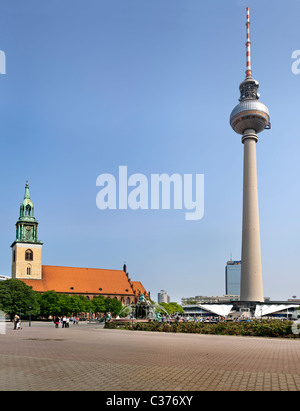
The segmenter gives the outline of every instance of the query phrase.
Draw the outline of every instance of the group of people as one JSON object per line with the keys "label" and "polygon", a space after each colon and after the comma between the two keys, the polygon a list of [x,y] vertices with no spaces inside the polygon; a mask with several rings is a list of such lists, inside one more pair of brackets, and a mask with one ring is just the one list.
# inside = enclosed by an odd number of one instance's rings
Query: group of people
{"label": "group of people", "polygon": [[176,322],[174,323],[182,322],[180,323],[193,322],[195,323],[200,322],[217,322],[226,321],[225,317],[217,316],[218,317],[210,316],[206,317],[198,316],[184,316],[180,314],[176,313],[177,314],[169,315],[162,315],[159,320],[162,322],[166,322],[170,324]]}
{"label": "group of people", "polygon": [[60,316],[55,316],[54,319],[55,328],[58,328],[60,323],[62,328],[69,328],[70,321],[71,322],[73,322],[73,324],[78,324],[79,320],[79,318],[74,316],[72,317],[64,316],[58,317]]}
{"label": "group of people", "polygon": [[19,316],[17,315],[16,314],[13,321],[14,323],[14,329],[16,330],[21,329],[21,320]]}

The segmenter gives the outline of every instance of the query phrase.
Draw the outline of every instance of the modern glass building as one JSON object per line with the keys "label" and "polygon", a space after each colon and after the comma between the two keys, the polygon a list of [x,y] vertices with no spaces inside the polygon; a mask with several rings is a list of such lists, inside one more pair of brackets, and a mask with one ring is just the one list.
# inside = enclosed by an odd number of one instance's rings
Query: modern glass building
{"label": "modern glass building", "polygon": [[225,294],[227,295],[231,294],[232,295],[240,295],[240,291],[241,269],[241,261],[234,261],[230,260],[229,262],[228,260],[225,269]]}

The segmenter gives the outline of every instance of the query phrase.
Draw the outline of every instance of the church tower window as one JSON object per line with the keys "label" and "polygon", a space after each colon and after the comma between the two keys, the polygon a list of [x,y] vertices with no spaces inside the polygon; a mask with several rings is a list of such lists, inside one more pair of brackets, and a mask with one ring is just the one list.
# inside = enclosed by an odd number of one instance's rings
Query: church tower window
{"label": "church tower window", "polygon": [[28,261],[33,261],[33,254],[32,250],[28,249],[27,251],[26,249],[25,256],[25,260]]}
{"label": "church tower window", "polygon": [[27,216],[31,216],[31,207],[29,204],[26,206],[26,210],[25,215]]}

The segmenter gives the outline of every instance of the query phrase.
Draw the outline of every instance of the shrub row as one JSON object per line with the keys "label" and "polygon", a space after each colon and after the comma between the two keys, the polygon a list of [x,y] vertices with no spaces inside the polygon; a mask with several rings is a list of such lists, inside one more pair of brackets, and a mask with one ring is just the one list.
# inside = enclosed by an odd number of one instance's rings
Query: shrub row
{"label": "shrub row", "polygon": [[156,322],[138,323],[107,322],[105,328],[114,329],[119,328],[128,330],[145,331],[168,332],[193,333],[205,334],[226,335],[260,336],[265,337],[272,337],[293,338],[299,336],[292,332],[292,321],[268,320],[255,320],[250,322],[229,322],[207,323],[202,322],[198,323],[191,322],[185,323],[170,323],[172,324]]}

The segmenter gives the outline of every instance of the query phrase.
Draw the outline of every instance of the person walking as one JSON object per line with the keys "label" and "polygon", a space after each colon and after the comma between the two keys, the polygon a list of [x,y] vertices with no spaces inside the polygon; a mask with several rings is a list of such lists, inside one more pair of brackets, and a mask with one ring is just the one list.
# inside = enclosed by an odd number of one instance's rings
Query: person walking
{"label": "person walking", "polygon": [[17,329],[22,329],[21,326],[21,321],[20,317],[18,317],[16,325],[16,329],[19,330]]}
{"label": "person walking", "polygon": [[14,321],[14,331],[16,329],[17,325],[17,324],[19,317],[20,316],[16,315],[14,317],[13,323]]}
{"label": "person walking", "polygon": [[58,328],[59,326],[59,322],[60,320],[58,316],[57,316],[54,318],[55,328]]}

